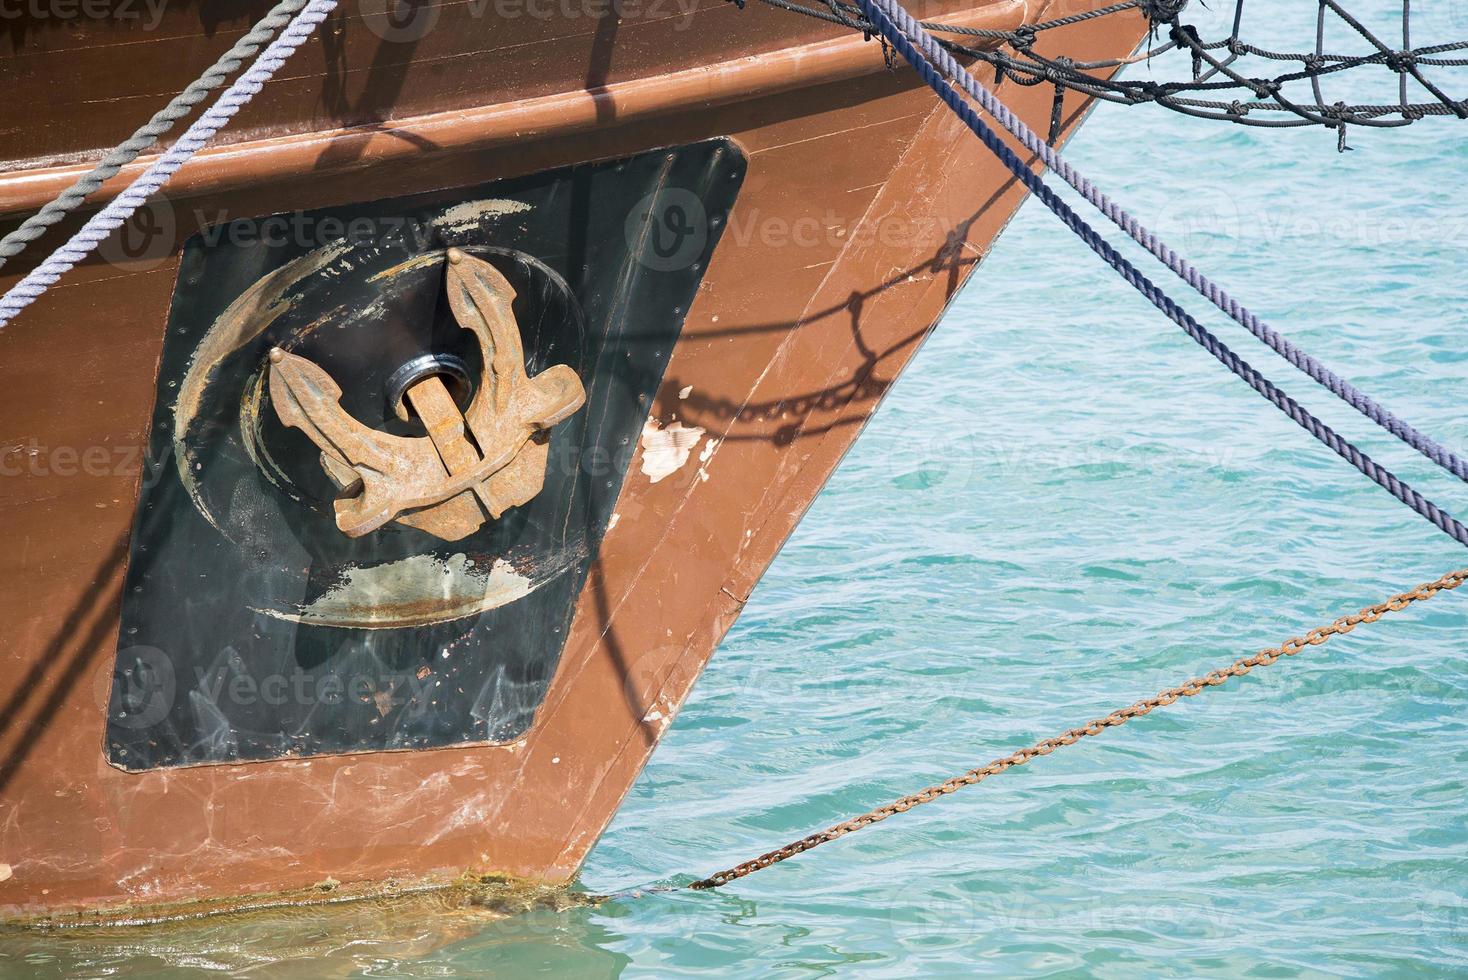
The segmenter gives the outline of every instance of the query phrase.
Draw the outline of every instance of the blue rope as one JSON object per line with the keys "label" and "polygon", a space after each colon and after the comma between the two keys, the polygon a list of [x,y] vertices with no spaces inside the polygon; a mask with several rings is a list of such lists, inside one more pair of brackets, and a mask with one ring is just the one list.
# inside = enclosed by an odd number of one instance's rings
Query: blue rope
{"label": "blue rope", "polygon": [[1379,426],[1461,480],[1468,482],[1468,462],[1403,420],[1284,337],[1191,264],[1071,166],[1057,150],[1031,130],[1017,115],[959,64],[950,53],[901,7],[895,4],[884,9],[896,25],[934,65],[1052,171],[1076,190],[1082,197],[1197,292],[1291,364]]}
{"label": "blue rope", "polygon": [[907,37],[936,43],[895,0],[856,0],[866,19],[1001,162],[1040,200],[1115,271],[1221,363],[1310,434],[1412,510],[1463,545],[1468,546],[1468,528],[1405,483],[1303,408],[1213,335],[1137,269],[1056,194],[992,130]]}

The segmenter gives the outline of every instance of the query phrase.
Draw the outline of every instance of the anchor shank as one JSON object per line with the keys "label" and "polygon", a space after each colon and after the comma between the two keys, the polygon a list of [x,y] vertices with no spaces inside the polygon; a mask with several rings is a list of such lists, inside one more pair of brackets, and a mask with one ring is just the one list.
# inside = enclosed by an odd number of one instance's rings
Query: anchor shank
{"label": "anchor shank", "polygon": [[[464,417],[440,377],[430,376],[407,389],[405,397],[419,417],[450,474],[455,475],[471,469],[480,462],[480,456],[468,438]],[[497,514],[501,508],[497,508],[486,482],[480,482],[471,488],[490,514]]]}

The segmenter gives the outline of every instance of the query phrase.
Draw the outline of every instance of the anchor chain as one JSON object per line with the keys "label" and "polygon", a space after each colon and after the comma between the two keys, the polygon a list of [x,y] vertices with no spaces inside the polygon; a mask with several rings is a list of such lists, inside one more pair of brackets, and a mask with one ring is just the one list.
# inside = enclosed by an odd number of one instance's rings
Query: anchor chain
{"label": "anchor chain", "polygon": [[1397,612],[1442,592],[1454,590],[1468,580],[1468,568],[1447,573],[1440,578],[1312,630],[1219,669],[1190,680],[1081,726],[1037,743],[945,781],[862,814],[691,884],[691,889],[706,890],[717,888],[824,844],[971,785],[1086,738],[1096,736],[1146,714],[1251,672],[1254,668],[1271,666],[1282,657],[1293,657],[1311,646],[1321,645],[1334,636],[1349,633],[1362,623],[1373,623],[1388,613]]}

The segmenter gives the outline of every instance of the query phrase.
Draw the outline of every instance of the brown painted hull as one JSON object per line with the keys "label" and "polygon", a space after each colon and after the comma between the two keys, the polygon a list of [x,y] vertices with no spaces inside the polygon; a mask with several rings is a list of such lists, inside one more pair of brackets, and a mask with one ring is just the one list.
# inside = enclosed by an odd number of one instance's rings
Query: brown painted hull
{"label": "brown painted hull", "polygon": [[[4,454],[0,521],[9,550],[0,567],[0,875],[0,911],[7,917],[282,892],[331,878],[346,883],[447,879],[471,869],[563,882],[576,873],[762,573],[901,370],[1023,199],[1023,191],[909,72],[885,72],[878,48],[835,28],[752,4],[748,10],[706,0],[680,18],[486,21],[457,4],[442,6],[437,27],[418,43],[384,43],[351,10],[269,87],[218,149],[186,168],[169,192],[180,244],[213,215],[261,215],[461,186],[716,137],[731,137],[747,155],[748,173],[651,408],[651,419],[705,430],[687,461],[654,482],[635,456],[580,599],[554,680],[528,734],[509,745],[318,757],[131,773],[109,765],[103,751],[106,699],[117,643],[120,597],[178,251],[141,263],[87,262],[0,334],[0,449]],[[0,106],[0,199],[0,230],[65,184],[69,163],[117,140],[201,70],[249,21],[202,26],[200,11],[171,8],[146,45],[120,28],[84,36],[38,27],[8,37],[17,54],[0,67],[0,84],[20,95]],[[1045,45],[1083,60],[1132,51],[1145,25],[1129,14],[1046,34]],[[1057,13],[1058,4],[1001,2],[922,9],[922,14],[1000,27]],[[1038,130],[1048,125],[1051,91],[1007,85],[1000,92]],[[6,289],[30,266],[18,261],[0,272]],[[1087,107],[1078,99],[1065,103],[1068,129]],[[88,96],[99,89],[118,96],[104,106]]]}

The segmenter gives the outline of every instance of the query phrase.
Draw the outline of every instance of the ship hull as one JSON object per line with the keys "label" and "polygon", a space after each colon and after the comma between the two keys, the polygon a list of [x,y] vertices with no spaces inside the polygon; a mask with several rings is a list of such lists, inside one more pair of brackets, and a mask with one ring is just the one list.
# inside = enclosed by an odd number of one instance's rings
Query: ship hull
{"label": "ship hull", "polygon": [[[908,71],[887,71],[877,44],[759,5],[700,4],[677,35],[670,20],[612,28],[605,19],[511,45],[432,53],[433,45],[473,45],[472,27],[439,27],[423,42],[388,44],[346,21],[290,80],[272,85],[234,140],[187,167],[169,192],[170,245],[150,255],[88,261],[0,333],[3,521],[10,550],[0,569],[0,655],[6,659],[0,739],[0,914],[13,920],[210,900],[219,904],[337,881],[359,890],[454,880],[469,870],[561,883],[574,877],[768,565],[890,387],[1023,200],[1023,189]],[[649,397],[618,487],[566,613],[569,629],[529,726],[497,744],[315,753],[130,769],[109,752],[109,713],[138,543],[138,500],[148,492],[170,310],[176,308],[186,241],[224,216],[257,216],[318,210],[508,180],[724,140],[741,159],[740,184]],[[72,176],[71,157],[127,132],[128,123],[77,102],[32,145],[7,136],[11,171],[0,178],[3,229]],[[1044,46],[1082,60],[1128,55],[1146,28],[1130,14],[1046,33]],[[101,56],[47,35],[20,39],[22,89],[41,91],[45,71]],[[998,3],[937,12],[973,25],[1009,26],[1044,15],[1043,4]],[[1002,85],[999,93],[1037,130],[1049,125],[1053,90]],[[331,44],[378,54],[388,65],[332,77]],[[180,89],[195,68],[183,57],[142,88]],[[1072,95],[1063,107],[1066,136],[1082,121],[1088,104]],[[498,89],[485,92],[470,67],[494,62]],[[189,52],[222,50],[176,25]],[[0,271],[7,289],[31,264],[20,260]]]}

